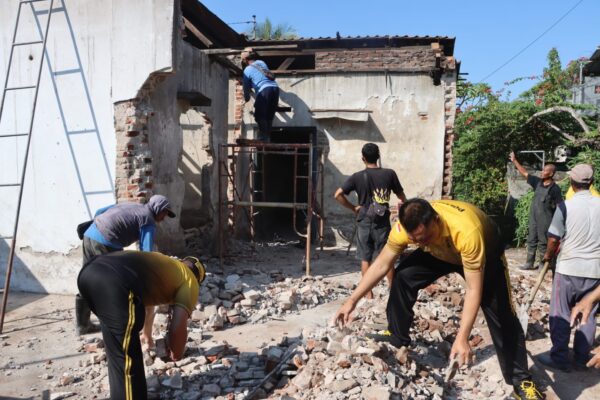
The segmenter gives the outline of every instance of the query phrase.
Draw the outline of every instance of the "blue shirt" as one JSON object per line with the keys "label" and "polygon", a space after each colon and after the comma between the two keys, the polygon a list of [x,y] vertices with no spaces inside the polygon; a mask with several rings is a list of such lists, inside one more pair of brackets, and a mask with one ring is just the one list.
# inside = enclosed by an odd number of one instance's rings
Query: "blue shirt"
{"label": "blue shirt", "polygon": [[250,97],[250,91],[252,87],[257,94],[262,90],[267,87],[279,87],[275,81],[268,78],[262,73],[260,69],[255,67],[254,65],[258,66],[264,70],[269,71],[268,65],[261,60],[256,60],[251,64],[246,67],[243,72],[243,83],[244,95],[245,101],[249,101]]}
{"label": "blue shirt", "polygon": [[[144,224],[139,229],[139,249],[142,251],[152,251],[155,232],[155,224]],[[114,241],[107,240],[99,230],[95,222],[93,222],[83,235],[102,244],[105,246],[117,249],[123,249],[123,245]],[[114,205],[109,206],[98,209],[95,214],[94,219],[113,207]]]}

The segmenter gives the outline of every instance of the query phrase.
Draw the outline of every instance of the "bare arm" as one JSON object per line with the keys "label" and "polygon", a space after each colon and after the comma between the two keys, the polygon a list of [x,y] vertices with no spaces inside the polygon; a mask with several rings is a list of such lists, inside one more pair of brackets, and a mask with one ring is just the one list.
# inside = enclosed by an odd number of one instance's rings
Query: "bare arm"
{"label": "bare arm", "polygon": [[154,342],[152,337],[152,333],[153,325],[155,314],[155,306],[145,306],[145,317],[144,324],[142,332],[142,342],[149,348],[154,348]]}
{"label": "bare arm", "polygon": [[354,213],[356,214],[360,210],[360,206],[356,206],[351,203],[348,200],[344,194],[342,189],[338,188],[335,193],[334,196],[337,201],[344,207],[350,210]]}
{"label": "bare arm", "polygon": [[552,236],[548,236],[548,240],[546,253],[543,257],[544,262],[552,260],[556,254],[560,241],[556,238]]}
{"label": "bare arm", "polygon": [[369,268],[366,273],[362,278],[358,286],[351,295],[349,299],[340,308],[336,314],[334,321],[342,325],[344,325],[352,321],[351,314],[359,300],[376,286],[393,266],[399,255],[397,254],[386,246]]}
{"label": "bare arm", "polygon": [[516,157],[513,151],[510,154],[510,158],[511,162],[515,165],[516,168],[522,176],[526,178],[528,177],[528,173],[526,169],[522,166],[516,158]]}
{"label": "bare arm", "polygon": [[470,359],[471,351],[468,339],[474,324],[481,303],[483,284],[483,273],[481,269],[477,271],[465,271],[466,292],[459,330],[451,351],[450,358],[457,357],[460,364],[468,363]]}
{"label": "bare arm", "polygon": [[181,359],[185,350],[186,340],[187,342],[187,321],[189,316],[186,310],[179,306],[174,306],[172,309],[172,315],[171,322],[168,329],[167,336],[167,346],[171,360],[175,361]]}
{"label": "bare arm", "polygon": [[[588,293],[584,298],[573,307],[571,314],[571,327],[575,326],[580,314],[581,316],[582,325],[588,321],[594,305],[596,302],[600,301],[600,285],[593,290],[594,291]],[[600,369],[600,345],[596,349],[592,350],[593,357],[588,362],[586,365],[591,368]]]}

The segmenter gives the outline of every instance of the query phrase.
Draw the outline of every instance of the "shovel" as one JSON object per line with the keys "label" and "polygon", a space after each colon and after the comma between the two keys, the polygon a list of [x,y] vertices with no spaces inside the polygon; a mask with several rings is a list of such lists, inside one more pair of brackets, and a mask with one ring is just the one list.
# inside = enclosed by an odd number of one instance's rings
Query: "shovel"
{"label": "shovel", "polygon": [[519,308],[517,315],[521,326],[525,335],[527,335],[527,329],[529,316],[528,311],[542,282],[549,267],[549,261],[546,261],[543,266],[540,272],[536,283],[526,303],[522,304]]}
{"label": "shovel", "polygon": [[459,368],[459,362],[456,356],[455,356],[451,359],[450,359],[448,367],[447,366],[445,373],[444,380],[447,384],[455,376]]}

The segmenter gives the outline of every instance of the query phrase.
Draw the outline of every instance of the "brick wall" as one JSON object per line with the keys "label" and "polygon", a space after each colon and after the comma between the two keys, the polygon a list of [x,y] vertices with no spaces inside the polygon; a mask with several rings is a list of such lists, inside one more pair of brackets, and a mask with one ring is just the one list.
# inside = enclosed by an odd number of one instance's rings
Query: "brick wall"
{"label": "brick wall", "polygon": [[435,64],[435,59],[434,50],[429,46],[412,46],[404,48],[372,49],[366,49],[362,50],[358,49],[337,51],[319,52],[315,53],[315,69],[342,69],[346,70],[361,69],[401,69],[424,68],[432,68]]}
{"label": "brick wall", "polygon": [[117,150],[116,165],[116,196],[117,202],[130,201],[146,202],[152,194],[153,183],[152,178],[152,159],[148,139],[148,120],[153,114],[152,110],[143,102],[137,99],[116,103],[114,109]]}
{"label": "brick wall", "polygon": [[242,83],[240,80],[236,80],[235,86],[234,101],[235,106],[234,109],[234,126],[235,124],[234,133],[234,139],[240,138],[242,133],[243,113],[244,100]]}
{"label": "brick wall", "polygon": [[[444,91],[444,111],[445,129],[444,152],[444,166],[443,177],[442,198],[452,198],[452,182],[453,160],[452,154],[454,141],[456,136],[454,128],[456,109],[456,80],[453,72],[445,75],[442,79],[442,83]],[[450,68],[455,69],[454,59],[450,58],[448,61]]]}

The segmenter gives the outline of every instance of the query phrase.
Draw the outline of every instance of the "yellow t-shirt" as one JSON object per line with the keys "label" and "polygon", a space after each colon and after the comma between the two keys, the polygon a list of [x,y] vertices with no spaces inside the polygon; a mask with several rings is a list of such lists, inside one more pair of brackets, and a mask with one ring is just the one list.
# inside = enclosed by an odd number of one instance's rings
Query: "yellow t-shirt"
{"label": "yellow t-shirt", "polygon": [[[570,185],[569,188],[565,196],[565,200],[570,200],[568,199],[572,198],[575,193]],[[600,197],[600,193],[592,186],[590,186],[590,191],[592,195],[592,196],[599,197]]]}
{"label": "yellow t-shirt", "polygon": [[142,300],[145,306],[166,304],[182,306],[190,316],[198,301],[199,285],[192,271],[183,262],[160,253],[156,252],[126,251],[105,254],[106,257],[115,257],[114,262],[122,264],[124,268],[128,268],[134,271],[141,281],[142,291]]}
{"label": "yellow t-shirt", "polygon": [[[440,217],[441,228],[439,236],[428,246],[419,246],[422,250],[441,260],[457,265],[462,265],[465,270],[477,271],[483,269],[486,262],[486,249],[499,249],[499,239],[495,225],[488,216],[475,206],[465,202],[450,200],[431,201],[432,206]],[[409,239],[405,230],[398,221],[390,233],[386,246],[397,254],[401,254],[409,244],[416,244]]]}

